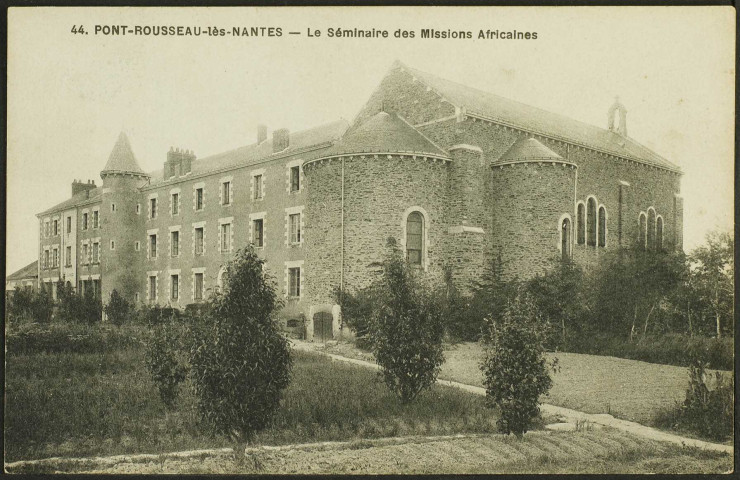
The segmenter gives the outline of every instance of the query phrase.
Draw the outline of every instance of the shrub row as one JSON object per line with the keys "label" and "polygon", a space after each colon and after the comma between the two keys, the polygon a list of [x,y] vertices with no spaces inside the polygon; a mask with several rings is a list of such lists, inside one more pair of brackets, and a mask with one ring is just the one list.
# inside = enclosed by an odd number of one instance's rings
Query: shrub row
{"label": "shrub row", "polygon": [[732,370],[734,362],[733,357],[734,342],[732,338],[691,337],[679,334],[666,334],[659,336],[645,336],[633,341],[615,336],[603,335],[591,335],[587,338],[583,337],[572,338],[560,349],[567,352],[612,356],[655,363],[679,366],[690,366],[693,358],[701,358],[713,369]]}
{"label": "shrub row", "polygon": [[12,331],[8,331],[6,335],[6,346],[8,354],[63,353],[100,353],[140,346],[148,336],[147,330],[141,327],[129,326],[121,328],[105,324],[87,325],[81,324],[59,323],[42,324],[36,323],[29,323],[16,326]]}

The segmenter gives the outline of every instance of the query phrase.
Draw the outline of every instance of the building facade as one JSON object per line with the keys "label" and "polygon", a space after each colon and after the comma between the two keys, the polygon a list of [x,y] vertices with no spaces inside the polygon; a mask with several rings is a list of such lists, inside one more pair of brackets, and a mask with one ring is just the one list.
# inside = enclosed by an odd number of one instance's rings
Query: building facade
{"label": "building facade", "polygon": [[307,336],[313,336],[317,314],[332,313],[334,333],[338,327],[334,293],[337,287],[353,289],[367,285],[377,274],[388,237],[396,238],[411,264],[433,276],[449,278],[462,289],[481,274],[493,257],[500,260],[505,276],[525,278],[545,271],[554,259],[569,258],[588,266],[609,250],[636,245],[655,250],[682,249],[682,207],[679,168],[627,136],[626,109],[618,100],[607,113],[606,130],[436,77],[396,62],[352,123],[340,121],[293,134],[282,128],[268,137],[266,127],[259,126],[255,144],[199,160],[187,149],[169,149],[161,171],[143,173],[125,135],[121,134],[101,174],[102,186],[74,181],[70,199],[38,215],[40,225],[39,282],[53,282],[60,278],[79,289],[94,288],[106,299],[114,289],[132,301],[181,307],[204,300],[220,283],[224,266],[236,250],[252,242],[287,302],[282,316],[289,320],[303,314],[307,319]]}

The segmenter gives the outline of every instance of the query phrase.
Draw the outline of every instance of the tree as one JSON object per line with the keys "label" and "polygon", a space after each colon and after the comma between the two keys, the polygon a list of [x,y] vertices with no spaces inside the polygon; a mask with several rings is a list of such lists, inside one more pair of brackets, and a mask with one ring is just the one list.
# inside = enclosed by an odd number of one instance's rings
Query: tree
{"label": "tree", "polygon": [[519,296],[507,306],[500,317],[488,317],[487,322],[488,328],[482,339],[486,354],[479,368],[483,371],[487,405],[500,409],[501,415],[497,422],[499,431],[506,434],[513,433],[519,437],[528,430],[532,422],[539,414],[539,398],[551,388],[552,384],[550,370],[557,367],[556,361],[548,363],[544,355],[547,326],[537,317],[537,310],[531,298],[525,294]]}
{"label": "tree", "polygon": [[533,277],[526,285],[526,289],[535,305],[540,316],[547,322],[553,325],[557,325],[560,333],[559,345],[565,345],[568,339],[569,333],[575,335],[582,334],[583,327],[590,316],[586,287],[587,283],[582,269],[572,261],[564,262],[558,258],[547,273]]}
{"label": "tree", "polygon": [[709,232],[706,237],[706,245],[698,247],[692,252],[689,258],[692,267],[691,272],[692,282],[699,295],[708,305],[712,316],[715,320],[716,334],[718,338],[722,336],[722,318],[732,319],[733,308],[734,284],[733,278],[734,272],[733,240],[732,234],[725,232]]}
{"label": "tree", "polygon": [[604,256],[590,281],[593,286],[593,292],[591,302],[593,312],[599,321],[598,328],[613,332],[629,333],[629,339],[640,333],[647,334],[653,324],[662,306],[673,296],[673,292],[681,285],[687,272],[687,266],[684,254],[647,251],[638,248],[620,249]]}
{"label": "tree", "polygon": [[373,288],[379,289],[378,302],[373,311],[369,332],[373,352],[386,384],[400,399],[403,405],[413,401],[420,392],[434,384],[444,359],[442,344],[444,331],[442,295],[418,279],[417,274],[406,262],[394,239],[389,238],[388,249],[383,265],[382,277]]}
{"label": "tree", "polygon": [[111,293],[110,299],[108,303],[104,308],[104,311],[109,321],[110,321],[115,325],[121,326],[126,320],[132,311],[132,305],[114,289]]}
{"label": "tree", "polygon": [[263,263],[251,245],[235,253],[235,257],[227,266],[223,277],[223,288],[210,299],[207,313],[201,318],[194,318],[190,333],[192,340],[190,347],[190,372],[200,414],[217,432],[228,436],[239,443],[250,442],[258,431],[266,427],[278,408],[283,390],[289,385],[292,360],[288,341],[281,333],[273,315],[282,304],[277,298],[274,281],[263,271]]}

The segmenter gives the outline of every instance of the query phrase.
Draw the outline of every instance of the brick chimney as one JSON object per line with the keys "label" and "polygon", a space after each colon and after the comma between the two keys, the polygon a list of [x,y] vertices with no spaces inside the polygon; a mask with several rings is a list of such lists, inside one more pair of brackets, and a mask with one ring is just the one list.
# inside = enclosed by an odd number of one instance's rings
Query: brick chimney
{"label": "brick chimney", "polygon": [[164,164],[164,178],[168,179],[184,175],[190,172],[192,167],[192,162],[197,158],[191,150],[170,147],[170,149],[167,153],[167,159]]}
{"label": "brick chimney", "polygon": [[289,147],[289,137],[290,137],[288,129],[282,128],[284,129],[275,130],[273,133],[273,154],[284,150]]}
{"label": "brick chimney", "polygon": [[267,126],[261,124],[257,126],[257,143],[260,144],[266,140],[267,138]]}
{"label": "brick chimney", "polygon": [[89,199],[89,191],[96,188],[94,181],[90,180],[84,182],[81,180],[77,180],[75,179],[72,184],[72,196],[73,196],[81,192],[85,192],[88,194],[86,195]]}

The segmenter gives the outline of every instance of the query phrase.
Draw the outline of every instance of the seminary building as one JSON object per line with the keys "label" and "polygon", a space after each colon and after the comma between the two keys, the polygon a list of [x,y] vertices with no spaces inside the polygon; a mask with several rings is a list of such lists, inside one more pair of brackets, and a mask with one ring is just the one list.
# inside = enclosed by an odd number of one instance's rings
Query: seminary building
{"label": "seminary building", "polygon": [[307,318],[306,336],[326,338],[337,332],[338,322],[333,290],[340,286],[353,289],[365,286],[376,276],[388,237],[395,237],[410,263],[430,275],[449,278],[461,288],[480,275],[493,257],[499,259],[505,275],[525,278],[545,271],[555,258],[568,258],[585,265],[609,250],[637,244],[649,249],[681,249],[683,208],[678,167],[627,136],[626,109],[618,100],[608,111],[606,130],[422,72],[396,62],[351,124],[343,120],[299,132],[277,129],[269,137],[265,126],[258,126],[255,143],[202,159],[186,149],[169,149],[160,171],[143,172],[124,133],[120,135],[101,173],[102,184],[73,181],[71,198],[39,214],[38,280],[54,294],[56,281],[63,280],[80,291],[95,289],[106,302],[114,288],[130,301],[179,307],[203,301],[220,284],[224,266],[236,250],[252,242],[287,302],[282,316],[290,327],[301,313]]}

